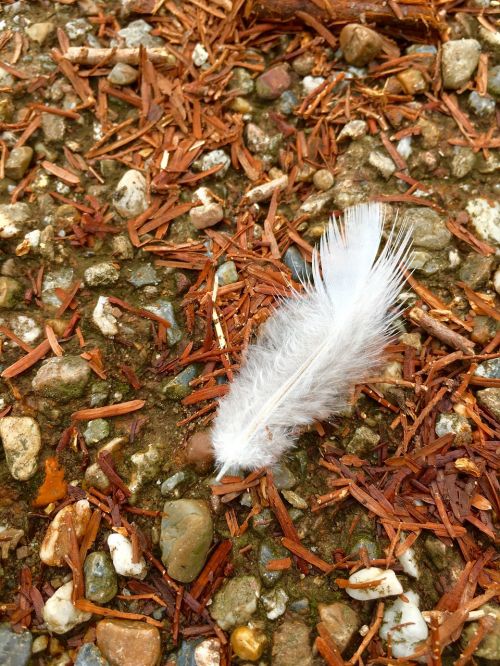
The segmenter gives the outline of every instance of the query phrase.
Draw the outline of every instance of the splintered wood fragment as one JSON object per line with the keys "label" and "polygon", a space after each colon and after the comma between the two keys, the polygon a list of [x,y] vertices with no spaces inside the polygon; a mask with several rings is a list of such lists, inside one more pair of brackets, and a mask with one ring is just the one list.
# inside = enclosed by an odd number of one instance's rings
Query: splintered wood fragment
{"label": "splintered wood fragment", "polygon": [[46,355],[51,348],[49,340],[45,340],[30,352],[14,363],[6,368],[1,374],[0,376],[5,379],[12,378],[25,371]]}
{"label": "splintered wood fragment", "polygon": [[41,166],[49,173],[69,185],[76,185],[80,184],[80,177],[66,169],[55,164],[47,160],[41,161]]}
{"label": "splintered wood fragment", "polygon": [[102,407],[101,407],[78,410],[72,414],[72,420],[77,421],[84,420],[88,420],[100,418],[106,418],[114,416],[119,416],[141,409],[145,404],[145,400],[139,399]]}
{"label": "splintered wood fragment", "polygon": [[145,621],[145,622],[161,629],[165,628],[164,627],[163,623],[155,620],[152,618],[143,614],[124,612],[105,607],[99,606],[85,599],[78,599],[74,604],[79,610],[107,617],[111,617],[119,619]]}
{"label": "splintered wood fragment", "polygon": [[332,572],[334,570],[335,566],[326,562],[310,551],[300,543],[286,537],[283,537],[281,541],[283,546],[293,553],[313,566],[327,574]]}
{"label": "splintered wood fragment", "polygon": [[[104,61],[108,64],[113,65],[119,63],[123,63],[131,65],[139,65],[141,48],[101,48],[79,47],[69,47],[62,57],[74,64],[92,65],[96,65]],[[155,64],[162,64],[173,67],[176,63],[176,59],[174,55],[168,52],[165,48],[160,47],[158,48],[145,48],[146,57],[151,62]]]}
{"label": "splintered wood fragment", "polygon": [[333,2],[320,2],[316,0],[269,0],[255,0],[251,5],[251,11],[262,19],[281,20],[290,20],[305,13],[321,22],[338,24],[344,23],[359,22],[361,15],[364,22],[379,24],[383,26],[390,24],[397,24],[399,28],[409,27],[413,28],[417,27],[423,31],[436,30],[442,25],[435,8],[429,3],[417,2],[405,2],[398,5],[400,11],[396,14],[387,3],[380,2],[373,0],[358,0],[354,2],[347,0],[337,0]]}
{"label": "splintered wood fragment", "polygon": [[467,354],[473,355],[475,346],[473,342],[451,329],[418,307],[413,307],[408,314],[409,318],[416,324],[425,330],[430,334],[446,344]]}
{"label": "splintered wood fragment", "polygon": [[350,666],[352,666],[357,663],[360,659],[364,651],[368,646],[378,631],[383,619],[384,606],[384,602],[379,602],[376,609],[375,618],[363,640],[358,648],[351,658],[347,663]]}
{"label": "splintered wood fragment", "polygon": [[341,655],[339,648],[333,640],[330,634],[323,623],[318,623],[317,628],[319,635],[316,639],[315,645],[321,655],[325,660],[328,666],[344,666],[345,663]]}

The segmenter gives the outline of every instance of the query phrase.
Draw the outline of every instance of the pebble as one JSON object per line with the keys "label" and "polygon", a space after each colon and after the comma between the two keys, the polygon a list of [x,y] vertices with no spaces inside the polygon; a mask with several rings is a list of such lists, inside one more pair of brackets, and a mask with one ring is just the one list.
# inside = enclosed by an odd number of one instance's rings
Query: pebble
{"label": "pebble", "polygon": [[110,666],[156,666],[160,660],[161,652],[161,639],[159,629],[143,622],[126,620],[103,619],[96,625],[96,637],[97,645],[104,658],[109,662]]}
{"label": "pebble", "polygon": [[46,650],[49,644],[49,636],[46,634],[41,634],[36,637],[33,641],[32,648],[31,647],[32,654],[36,654],[45,650]]}
{"label": "pebble", "polygon": [[500,269],[496,269],[493,279],[493,283],[497,294],[500,294]]}
{"label": "pebble", "polygon": [[229,579],[215,595],[212,604],[209,608],[210,614],[223,630],[227,630],[237,625],[246,624],[257,609],[257,601],[260,595],[260,584],[256,577],[252,576],[243,576]]}
{"label": "pebble", "polygon": [[70,289],[74,280],[74,270],[69,265],[60,269],[55,269],[44,274],[42,285],[42,303],[53,306],[57,308],[61,305],[61,299],[55,294],[55,289],[62,289],[66,291]]}
{"label": "pebble", "polygon": [[390,639],[392,655],[397,658],[406,658],[412,655],[420,642],[426,640],[428,636],[428,627],[418,607],[418,596],[413,592],[409,591],[404,593],[407,600],[398,599],[385,609],[381,626],[379,632],[380,637],[386,642],[390,634]]}
{"label": "pebble", "polygon": [[114,568],[117,574],[141,580],[147,575],[147,564],[141,555],[138,562],[133,562],[133,551],[131,542],[128,538],[117,532],[113,532],[108,537],[107,541],[111,556]]}
{"label": "pebble", "polygon": [[465,444],[469,444],[472,440],[472,432],[471,427],[467,419],[463,416],[453,412],[448,413],[440,413],[436,421],[435,430],[437,436],[441,437],[449,433],[456,434],[455,443],[458,446]]}
{"label": "pebble", "polygon": [[42,333],[41,329],[35,321],[35,320],[24,315],[15,315],[10,318],[10,327],[17,336],[27,344],[31,344],[40,337]]}
{"label": "pebble", "polygon": [[223,220],[224,216],[224,210],[221,204],[216,202],[211,202],[191,208],[189,212],[190,220],[194,227],[199,230],[211,227]]}
{"label": "pebble", "polygon": [[86,530],[92,513],[88,500],[80,500],[73,504],[66,506],[58,512],[48,527],[41,545],[39,555],[41,561],[46,565],[59,567],[66,566],[65,556],[70,555],[70,538],[69,521],[71,520],[78,542],[82,539]]}
{"label": "pebble", "polygon": [[361,67],[369,63],[378,56],[382,49],[383,42],[379,34],[363,25],[353,23],[347,25],[341,30],[339,39],[344,58],[346,62],[357,67]]}
{"label": "pebble", "polygon": [[200,67],[204,65],[208,61],[209,55],[205,48],[201,43],[197,43],[193,50],[192,56],[192,60],[195,66]]}
{"label": "pebble", "polygon": [[279,112],[285,115],[290,115],[298,104],[298,99],[294,92],[290,90],[286,90],[279,98],[277,107]]}
{"label": "pebble", "polygon": [[308,214],[313,217],[319,214],[330,205],[334,194],[334,188],[327,190],[329,191],[312,194],[305,199],[299,208],[299,214]]}
{"label": "pebble", "polygon": [[21,232],[23,224],[29,220],[31,216],[31,210],[28,204],[21,202],[17,202],[13,204],[0,204],[0,238],[8,239],[18,236]]}
{"label": "pebble", "polygon": [[85,597],[90,600],[100,604],[106,603],[112,600],[117,593],[118,589],[117,576],[111,559],[108,553],[101,551],[96,551],[89,554],[85,560],[84,566],[85,584]]}
{"label": "pebble", "polygon": [[443,84],[446,89],[456,90],[462,88],[469,81],[477,67],[481,50],[479,42],[474,39],[461,39],[457,40],[450,40],[444,43],[442,47],[442,61],[441,65],[442,71]]}
{"label": "pebble", "polygon": [[39,22],[33,24],[26,28],[26,33],[31,40],[41,45],[45,42],[50,35],[55,31],[56,27],[55,23],[49,22]]}
{"label": "pebble", "polygon": [[281,490],[285,490],[292,489],[297,483],[297,479],[288,466],[283,463],[279,463],[273,468],[273,472],[274,482],[277,489]]}
{"label": "pebble", "polygon": [[167,330],[167,342],[171,347],[181,340],[182,336],[182,332],[177,323],[172,302],[164,298],[160,298],[155,302],[145,307],[145,309],[163,318],[170,323],[170,327]]}
{"label": "pebble", "polygon": [[138,71],[133,67],[125,63],[116,63],[110,72],[107,77],[108,81],[114,85],[123,86],[129,85],[135,82],[138,78]]}
{"label": "pebble", "polygon": [[199,373],[199,369],[196,365],[192,364],[183,369],[183,370],[165,383],[162,388],[163,395],[172,400],[180,400],[189,395],[193,391],[189,384]]}
{"label": "pebble", "polygon": [[98,648],[92,643],[84,643],[78,651],[74,664],[74,666],[109,666],[109,662],[105,660]]}
{"label": "pebble", "polygon": [[43,362],[32,381],[32,387],[35,392],[45,397],[55,400],[66,402],[82,396],[89,379],[91,371],[87,362],[79,356],[74,356],[66,355],[64,356],[51,358]]}
{"label": "pebble", "polygon": [[[410,547],[405,550],[402,554],[397,557],[404,571],[407,575],[417,579],[420,577],[420,572],[416,556],[414,549]],[[400,541],[403,541],[402,537]]]}
{"label": "pebble", "polygon": [[43,610],[43,618],[50,633],[62,634],[66,633],[78,625],[91,619],[92,613],[81,611],[74,606],[71,600],[73,589],[73,582],[69,581],[58,589],[45,603]]}
{"label": "pebble", "polygon": [[134,254],[134,250],[132,245],[130,241],[126,236],[120,235],[116,236],[115,234],[111,242],[112,248],[112,252],[113,256],[120,260],[128,260],[133,258]]}
{"label": "pebble", "polygon": [[221,149],[216,149],[205,154],[196,162],[196,166],[201,172],[209,170],[217,166],[222,165],[222,168],[214,174],[215,178],[222,178],[226,175],[231,163],[230,157]]}
{"label": "pebble", "polygon": [[137,47],[141,46],[148,48],[160,47],[164,45],[163,41],[160,37],[154,36],[150,34],[153,28],[151,25],[142,19],[138,19],[129,23],[127,26],[118,31],[118,35],[124,39],[126,47]]}
{"label": "pebble", "polygon": [[110,430],[109,422],[104,419],[99,418],[89,421],[88,422],[86,428],[83,433],[85,440],[86,444],[91,445],[99,442],[109,436]]}
{"label": "pebble", "polygon": [[0,663],[4,666],[26,666],[30,663],[32,645],[33,639],[32,634],[28,631],[22,631],[18,633],[13,631],[8,623],[2,623],[0,626]]}
{"label": "pebble", "polygon": [[222,286],[234,283],[238,281],[238,274],[236,266],[233,260],[225,262],[217,269],[216,274],[218,281],[219,286]]}
{"label": "pebble", "polygon": [[307,75],[303,78],[302,83],[303,91],[306,96],[310,94],[315,90],[322,84],[325,82],[325,78],[321,76],[316,77]]}
{"label": "pebble", "polygon": [[283,490],[282,493],[283,496],[290,505],[297,509],[304,510],[308,508],[307,502],[299,495],[295,492],[291,490]]}
{"label": "pebble", "polygon": [[92,320],[97,327],[105,337],[112,337],[118,334],[119,330],[117,320],[113,313],[113,307],[109,302],[109,298],[105,296],[99,296],[95,307],[92,313]]}
{"label": "pebble", "polygon": [[379,150],[375,150],[370,152],[368,159],[369,164],[375,168],[382,176],[386,181],[393,175],[396,170],[396,166],[393,161],[388,155],[383,152]]}
{"label": "pebble", "polygon": [[12,149],[5,163],[5,176],[15,181],[21,180],[26,172],[31,162],[33,155],[33,149],[28,146],[22,146],[17,148]]}
{"label": "pebble", "polygon": [[264,130],[254,123],[248,122],[245,127],[245,141],[248,148],[251,152],[259,155],[275,153],[281,140],[281,134],[276,134],[272,136],[264,131]]}
{"label": "pebble", "polygon": [[455,149],[451,164],[451,173],[455,178],[460,179],[468,175],[474,168],[476,160],[476,155],[471,148],[457,146]]}
{"label": "pebble", "polygon": [[384,570],[377,567],[369,567],[356,572],[349,577],[349,583],[359,583],[367,581],[380,581],[376,586],[368,588],[363,588],[359,589],[346,587],[346,591],[349,596],[360,601],[364,601],[382,598],[401,594],[403,590],[402,586],[393,570],[388,569]]}
{"label": "pebble", "polygon": [[266,100],[273,100],[278,98],[286,90],[291,86],[291,78],[286,64],[282,64],[271,68],[266,71],[259,76],[256,81],[256,91],[258,98]]}
{"label": "pebble", "polygon": [[208,505],[205,501],[190,499],[181,499],[166,502],[163,510],[165,514],[161,522],[160,544],[162,552],[162,560],[170,576],[176,580],[183,583],[192,582],[202,569],[212,542],[213,534],[213,523]]}
{"label": "pebble", "polygon": [[123,218],[130,219],[139,215],[145,211],[148,207],[147,192],[147,184],[146,179],[141,171],[131,169],[124,174],[117,185],[113,197],[113,203],[116,210]]}
{"label": "pebble", "polygon": [[[220,666],[221,660],[221,646],[220,641],[216,638],[210,638],[203,640],[194,648],[193,655],[194,663],[188,666]],[[178,661],[176,666],[182,666],[182,664]]]}
{"label": "pebble", "polygon": [[133,268],[127,281],[135,287],[139,288],[147,286],[153,286],[159,284],[161,280],[154,266],[150,263],[146,263]]}
{"label": "pebble", "polygon": [[186,459],[188,463],[194,465],[197,471],[201,473],[208,471],[214,463],[214,453],[212,444],[211,435],[209,430],[203,430],[195,433],[189,437],[186,448]]}
{"label": "pebble", "polygon": [[283,263],[290,269],[293,280],[299,282],[310,277],[311,273],[311,265],[306,262],[299,250],[296,246],[292,245],[285,252],[283,259]]}
{"label": "pebble", "polygon": [[430,250],[439,250],[444,249],[448,246],[452,236],[446,227],[445,223],[435,211],[429,208],[419,207],[415,207],[407,210],[405,217],[412,229],[413,242],[415,246]]}
{"label": "pebble", "polygon": [[465,258],[458,274],[460,280],[467,283],[472,289],[477,289],[485,286],[489,280],[491,272],[493,268],[494,261],[494,257],[480,255],[475,252],[470,252]]}
{"label": "pebble", "polygon": [[119,269],[111,262],[103,262],[101,263],[95,264],[87,268],[84,272],[84,279],[87,285],[91,287],[101,286],[114,284],[119,280],[120,274]]}
{"label": "pebble", "polygon": [[258,203],[270,199],[275,190],[284,190],[288,184],[288,175],[283,175],[253,188],[244,195],[244,199],[249,203]]}
{"label": "pebble", "polygon": [[353,120],[344,125],[344,126],[339,134],[337,141],[341,141],[348,138],[355,140],[363,137],[366,135],[368,126],[365,120]]}
{"label": "pebble", "polygon": [[279,570],[271,571],[267,569],[267,564],[272,560],[281,559],[288,556],[288,552],[280,544],[269,538],[268,538],[261,541],[258,552],[258,570],[262,583],[267,587],[272,587],[282,578],[283,572]]}
{"label": "pebble", "polygon": [[299,620],[287,620],[273,633],[272,658],[272,666],[312,666],[312,652],[310,642],[310,631],[306,624]]}
{"label": "pebble", "polygon": [[19,301],[19,297],[22,290],[22,286],[18,281],[13,278],[5,276],[0,276],[0,308],[8,309],[14,307]]}
{"label": "pebble", "polygon": [[64,139],[66,131],[66,123],[64,117],[53,114],[43,113],[41,115],[42,124],[41,126],[45,140],[49,143],[61,143]]}
{"label": "pebble", "polygon": [[334,182],[334,177],[332,173],[327,169],[318,169],[313,176],[313,182],[316,188],[323,191],[327,191],[333,186]]}
{"label": "pebble", "polygon": [[187,473],[182,470],[175,473],[169,477],[161,484],[160,491],[162,495],[168,495],[174,491],[183,483],[189,478]]}
{"label": "pebble", "polygon": [[38,456],[41,446],[41,435],[39,426],[36,420],[30,417],[4,416],[0,421],[0,434],[5,454],[7,466],[12,477],[17,480],[22,481],[28,480],[36,473],[38,465]]}
{"label": "pebble", "polygon": [[366,426],[360,426],[355,431],[352,437],[346,447],[346,452],[360,457],[371,454],[380,440],[380,436],[368,427]]}
{"label": "pebble", "polygon": [[495,65],[488,70],[488,78],[487,89],[488,93],[498,100],[500,100],[500,65]]}
{"label": "pebble", "polygon": [[263,605],[266,610],[267,619],[274,620],[281,616],[285,613],[287,603],[289,598],[286,592],[281,588],[275,588],[266,595],[263,595],[261,599]]}
{"label": "pebble", "polygon": [[292,68],[298,75],[302,76],[306,76],[310,74],[313,69],[316,62],[315,56],[311,53],[305,52],[295,58],[292,62]]}
{"label": "pebble", "polygon": [[415,68],[410,68],[405,70],[397,75],[397,79],[406,93],[411,95],[415,95],[423,93],[427,90],[428,84],[421,71]]}
{"label": "pebble", "polygon": [[493,379],[500,379],[500,358],[499,358],[485,360],[478,366],[474,374],[477,376]]}
{"label": "pebble", "polygon": [[[494,619],[494,623],[490,630],[486,632],[484,637],[474,651],[474,656],[481,659],[487,660],[487,663],[492,665],[500,662],[500,606],[492,601],[479,607],[479,610],[483,611],[485,615],[491,615]],[[461,642],[464,648],[474,637],[479,627],[477,621],[466,625],[463,630],[461,638]]]}
{"label": "pebble", "polygon": [[237,90],[242,95],[249,95],[254,91],[255,85],[253,78],[245,68],[237,67],[232,70],[232,74],[229,85],[229,90]]}
{"label": "pebble", "polygon": [[496,388],[487,388],[477,392],[477,397],[480,404],[487,409],[496,419],[500,421],[500,389]]}
{"label": "pebble", "polygon": [[331,604],[327,604],[319,603],[318,608],[319,616],[322,623],[342,654],[349,646],[361,625],[361,622],[356,611],[346,604],[339,602],[335,602]]}
{"label": "pebble", "polygon": [[265,634],[253,627],[239,626],[234,629],[230,637],[230,641],[233,652],[238,658],[251,661],[257,661],[262,656],[267,640]]}
{"label": "pebble", "polygon": [[483,240],[490,241],[500,244],[500,203],[486,198],[475,198],[469,200],[466,206],[466,210],[470,217],[472,225],[478,234]]}
{"label": "pebble", "polygon": [[495,113],[496,105],[496,101],[487,95],[482,95],[476,91],[472,91],[469,95],[468,100],[468,106],[478,117],[488,117]]}

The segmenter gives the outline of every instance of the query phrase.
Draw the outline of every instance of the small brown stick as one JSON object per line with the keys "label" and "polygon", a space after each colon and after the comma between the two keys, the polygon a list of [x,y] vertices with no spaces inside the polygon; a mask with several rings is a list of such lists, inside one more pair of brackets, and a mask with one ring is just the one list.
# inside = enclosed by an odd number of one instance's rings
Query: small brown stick
{"label": "small brown stick", "polygon": [[[101,63],[104,59],[107,64],[112,64],[123,63],[131,65],[138,65],[140,60],[140,48],[100,48],[78,47],[69,47],[64,54],[64,58],[75,64],[94,65]],[[161,48],[149,48],[145,49],[147,58],[154,64],[162,64],[173,66],[176,64],[176,58],[165,49]]]}
{"label": "small brown stick", "polygon": [[413,322],[444,343],[467,354],[474,354],[474,344],[469,340],[463,336],[457,333],[418,307],[414,307],[409,311],[408,316]]}
{"label": "small brown stick", "polygon": [[348,662],[347,661],[348,666],[352,666],[356,663],[363,653],[366,648],[370,643],[374,636],[377,632],[382,622],[384,607],[384,603],[379,601],[377,608],[375,618],[370,628],[359,647]]}

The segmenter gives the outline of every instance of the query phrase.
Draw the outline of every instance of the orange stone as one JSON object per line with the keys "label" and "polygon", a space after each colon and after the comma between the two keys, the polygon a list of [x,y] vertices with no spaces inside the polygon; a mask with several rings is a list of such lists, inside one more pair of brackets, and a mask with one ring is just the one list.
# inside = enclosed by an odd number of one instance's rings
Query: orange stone
{"label": "orange stone", "polygon": [[104,658],[108,660],[110,666],[156,666],[159,662],[161,654],[161,642],[159,629],[143,622],[124,620],[104,619],[98,623],[96,629],[97,645]]}

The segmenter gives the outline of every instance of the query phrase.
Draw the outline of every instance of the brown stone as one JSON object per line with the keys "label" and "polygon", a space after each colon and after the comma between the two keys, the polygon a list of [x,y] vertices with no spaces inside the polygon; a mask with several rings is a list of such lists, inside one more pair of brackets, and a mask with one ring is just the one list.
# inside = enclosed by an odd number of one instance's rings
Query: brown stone
{"label": "brown stone", "polygon": [[257,94],[261,99],[272,100],[276,99],[291,86],[291,78],[289,74],[287,65],[283,64],[271,68],[259,76],[256,82],[256,90]]}
{"label": "brown stone", "polygon": [[157,666],[161,655],[161,642],[159,629],[142,622],[123,620],[104,619],[98,623],[96,629],[97,645],[104,658],[108,660],[110,666]]}
{"label": "brown stone", "polygon": [[422,93],[426,91],[428,87],[427,81],[423,75],[418,69],[411,68],[406,70],[405,70],[397,75],[397,79],[406,93],[409,94],[414,95]]}
{"label": "brown stone", "polygon": [[210,432],[208,431],[200,431],[193,434],[188,440],[186,450],[186,458],[187,462],[194,465],[198,471],[202,472],[207,471],[211,468],[214,460],[214,455]]}
{"label": "brown stone", "polygon": [[70,541],[69,518],[71,518],[78,542],[82,539],[91,516],[91,510],[88,500],[80,500],[74,504],[64,507],[55,517],[48,527],[46,534],[40,548],[40,560],[49,566],[66,566],[65,556],[70,554]]}
{"label": "brown stone", "polygon": [[364,66],[378,56],[382,49],[383,42],[379,34],[363,25],[353,23],[345,26],[340,33],[340,46],[343,52],[344,58],[348,63],[358,67]]}
{"label": "brown stone", "polygon": [[318,608],[320,617],[332,639],[338,647],[341,653],[347,648],[359,628],[361,624],[357,613],[344,603],[336,602],[328,605],[324,604],[319,604]]}

